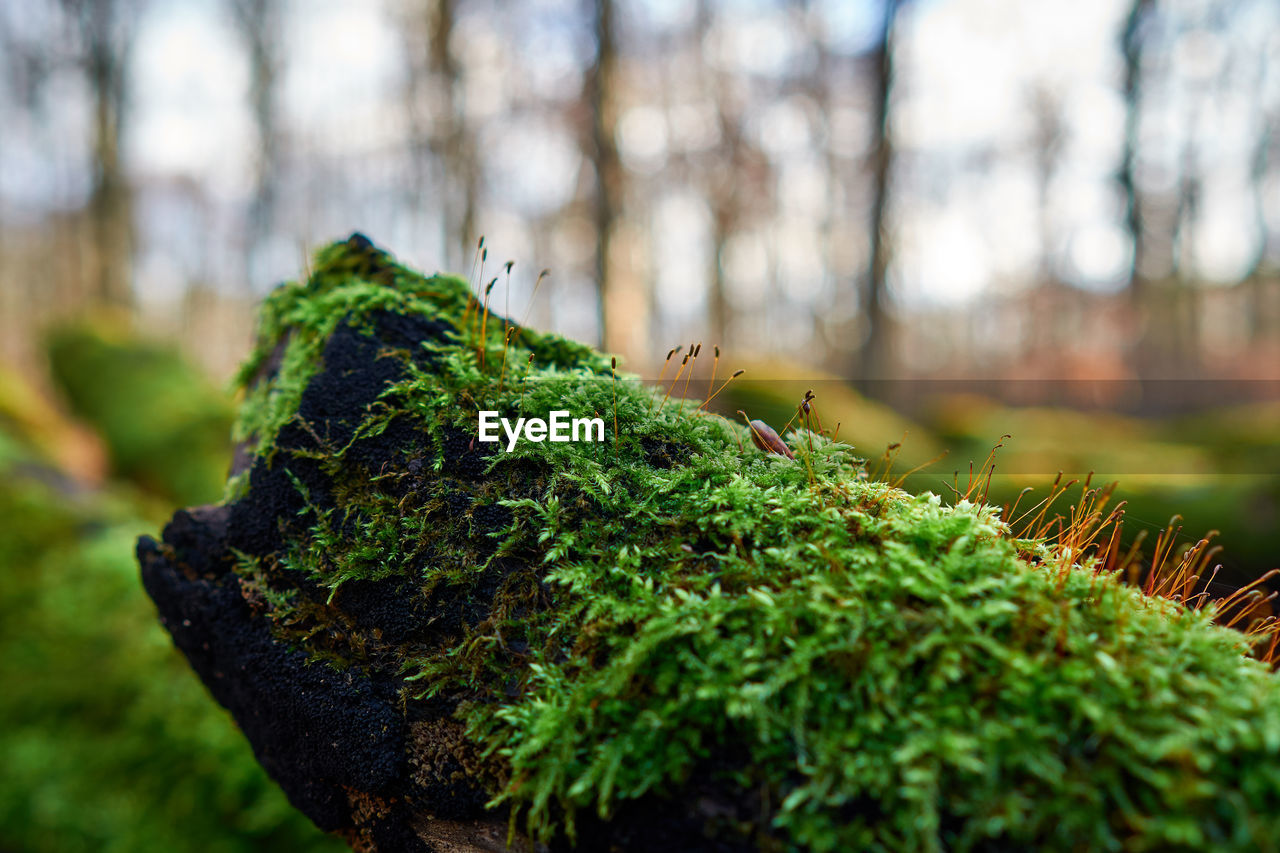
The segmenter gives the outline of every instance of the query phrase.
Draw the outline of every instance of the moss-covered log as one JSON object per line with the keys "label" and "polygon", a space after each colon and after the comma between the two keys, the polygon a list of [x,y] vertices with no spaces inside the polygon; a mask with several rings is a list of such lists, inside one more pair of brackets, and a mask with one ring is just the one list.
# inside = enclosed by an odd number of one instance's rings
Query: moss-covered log
{"label": "moss-covered log", "polygon": [[[1280,686],[1268,668],[1247,656],[1249,640],[1176,603],[1144,596],[1062,550],[1013,541],[992,508],[911,495],[869,479],[850,448],[819,436],[787,435],[795,458],[757,451],[742,427],[613,373],[610,360],[579,344],[520,328],[488,312],[462,279],[416,275],[358,235],[321,251],[308,282],[279,288],[265,304],[257,350],[241,375],[245,393],[236,436],[243,447],[223,505],[177,513],[162,538],[139,543],[144,581],[166,625],[216,698],[235,714],[260,759],[301,811],[364,850],[502,850],[511,826],[516,844],[597,850],[1261,849],[1280,837]],[[520,442],[511,450],[477,441],[478,410],[542,417],[555,408],[606,422],[604,443]]]}

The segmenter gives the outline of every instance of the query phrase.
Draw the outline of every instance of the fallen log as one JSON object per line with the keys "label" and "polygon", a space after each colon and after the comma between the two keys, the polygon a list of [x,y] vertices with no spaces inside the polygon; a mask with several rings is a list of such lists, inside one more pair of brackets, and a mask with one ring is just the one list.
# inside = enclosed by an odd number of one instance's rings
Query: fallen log
{"label": "fallen log", "polygon": [[[615,374],[611,360],[576,342],[532,332],[489,312],[483,294],[452,276],[419,276],[358,235],[321,251],[309,281],[280,288],[265,304],[258,346],[243,372],[237,460],[223,504],[177,512],[158,541],[144,536],[138,547],[143,580],[165,626],[217,701],[233,713],[262,764],[307,817],[362,850],[721,850],[1236,848],[1264,845],[1280,828],[1280,688],[1268,667],[1247,657],[1248,640],[1173,602],[1146,596],[1068,555],[1047,551],[1029,563],[992,508],[911,495],[869,479],[852,449],[820,435],[785,436],[791,455],[754,449],[747,429]],[[481,441],[481,412],[547,420],[554,410],[604,422],[604,440],[560,441],[526,428],[513,443]]]}

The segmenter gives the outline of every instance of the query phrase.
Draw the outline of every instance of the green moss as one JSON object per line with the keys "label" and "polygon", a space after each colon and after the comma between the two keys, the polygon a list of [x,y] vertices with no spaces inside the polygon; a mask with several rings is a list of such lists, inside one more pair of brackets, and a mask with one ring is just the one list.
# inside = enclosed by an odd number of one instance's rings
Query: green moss
{"label": "green moss", "polygon": [[1202,532],[1215,530],[1226,549],[1219,581],[1244,586],[1276,566],[1275,530],[1280,497],[1280,443],[1275,441],[1278,407],[1266,404],[1225,408],[1190,417],[1168,420],[1131,418],[1103,412],[1086,413],[1062,408],[1019,408],[1002,406],[978,397],[956,397],[939,406],[931,421],[953,452],[949,461],[936,465],[907,482],[941,488],[940,482],[950,482],[958,461],[985,457],[996,437],[1009,432],[1014,439],[1004,442],[990,490],[991,503],[1012,503],[1026,486],[1038,489],[1035,499],[1024,499],[1023,507],[1040,497],[1053,472],[1064,471],[1067,479],[1084,477],[1091,471],[1095,483],[1119,479],[1125,502],[1125,544],[1141,531],[1152,540],[1176,513],[1184,520],[1184,545],[1193,544]]}
{"label": "green moss", "polygon": [[[239,570],[250,587],[270,592],[268,609],[280,637],[335,665],[399,670],[406,702],[447,697],[490,762],[493,802],[514,804],[537,836],[571,828],[576,810],[610,815],[620,802],[706,778],[752,806],[750,818],[724,819],[719,832],[749,831],[760,847],[782,849],[971,849],[987,843],[1097,849],[1251,849],[1273,842],[1280,819],[1280,689],[1268,668],[1248,657],[1245,636],[1210,624],[1208,616],[1141,593],[1045,547],[1028,563],[991,508],[909,494],[869,480],[848,446],[791,433],[794,461],[756,451],[743,427],[661,396],[627,376],[614,380],[608,359],[570,341],[516,329],[490,316],[484,341],[465,281],[421,277],[368,249],[342,242],[322,251],[309,282],[280,289],[267,302],[260,345],[242,376],[249,391],[237,430],[267,456],[285,425],[307,428],[295,416],[306,383],[322,370],[324,341],[343,323],[371,329],[377,310],[413,315],[449,326],[444,340],[424,344],[431,358],[388,350],[403,371],[366,410],[352,441],[285,453],[284,467],[308,460],[331,478],[331,494],[319,495],[295,475],[311,519],[278,556],[244,561]],[[606,420],[606,443],[530,443],[479,457],[469,444],[481,408],[543,418],[552,408]],[[342,592],[354,582],[404,581],[404,609],[431,608],[437,622],[426,637],[399,640],[344,613]],[[375,470],[356,461],[356,447],[415,425]],[[324,605],[292,592],[299,573],[330,593]],[[275,379],[253,382],[283,340],[284,357]]]}
{"label": "green moss", "polygon": [[52,378],[74,415],[92,427],[103,439],[110,456],[113,472],[168,500],[187,506],[216,500],[229,465],[230,447],[227,436],[232,414],[229,401],[175,351],[169,347],[137,340],[109,327],[62,328],[50,338],[48,350]]}
{"label": "green moss", "polygon": [[293,809],[259,764],[228,714],[216,707],[160,626],[138,581],[132,546],[138,529],[148,525],[129,502],[111,494],[83,492],[32,452],[19,465],[0,464],[0,684],[0,752],[5,758],[0,788],[0,845],[9,850],[57,853],[152,850],[233,853],[285,850],[332,851],[346,846],[322,834]]}

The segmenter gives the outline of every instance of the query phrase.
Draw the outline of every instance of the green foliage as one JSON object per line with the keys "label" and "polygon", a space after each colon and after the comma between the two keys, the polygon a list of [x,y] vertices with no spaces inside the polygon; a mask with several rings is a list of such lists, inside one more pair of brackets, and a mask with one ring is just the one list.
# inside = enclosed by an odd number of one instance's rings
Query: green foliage
{"label": "green foliage", "polygon": [[[587,808],[608,817],[621,801],[652,793],[676,795],[688,779],[706,777],[754,807],[754,841],[768,849],[976,849],[988,844],[1069,849],[1258,849],[1280,832],[1280,688],[1268,668],[1248,658],[1245,637],[1043,548],[1035,564],[1022,559],[994,510],[871,483],[847,446],[819,437],[790,437],[795,461],[754,450],[742,427],[612,376],[608,359],[555,337],[508,330],[491,318],[484,341],[464,281],[419,276],[339,243],[324,252],[310,281],[272,295],[257,355],[244,374],[247,385],[281,340],[287,341],[281,378],[252,388],[238,428],[266,454],[319,364],[323,340],[341,322],[364,324],[373,305],[450,323],[454,331],[427,368],[400,353],[408,378],[388,386],[356,434],[375,437],[399,418],[423,424],[423,446],[405,446],[402,459],[428,463],[436,475],[418,488],[396,491],[398,470],[371,478],[345,460],[350,447],[326,446],[318,459],[336,483],[332,507],[315,506],[315,522],[280,562],[249,560],[240,567],[247,583],[277,593],[268,602],[280,637],[340,666],[401,666],[407,702],[427,696],[463,697],[458,712],[493,764],[494,802],[516,805],[536,836],[572,830],[574,812]],[[394,645],[343,622],[339,609],[304,605],[278,591],[289,584],[287,569],[301,570],[339,597],[353,579],[403,578],[422,600],[488,610],[433,641]],[[605,418],[606,443],[520,443],[513,453],[495,452],[474,475],[459,474],[449,433],[474,434],[480,408],[543,418],[551,408]],[[481,518],[495,505],[511,512],[500,525]],[[478,593],[487,577],[499,591],[488,600]]]}
{"label": "green foliage", "polygon": [[170,348],[110,334],[105,328],[65,328],[51,337],[48,350],[52,376],[75,416],[84,421],[102,436],[109,452],[114,472],[179,505],[203,504],[219,496],[230,460],[229,428],[232,414],[229,405],[195,369]]}
{"label": "green foliage", "polygon": [[127,500],[82,490],[45,463],[30,446],[10,436],[23,449],[21,470],[0,460],[0,723],[0,754],[5,758],[0,780],[0,848],[38,853],[85,851],[210,851],[341,850],[345,846],[321,834],[291,807],[260,767],[230,717],[211,701],[163,631],[138,581],[132,546],[142,522]]}
{"label": "green foliage", "polygon": [[880,456],[890,443],[898,443],[890,480],[916,469],[902,484],[909,492],[934,491],[950,494],[958,476],[963,491],[970,461],[979,466],[1002,435],[1009,434],[997,454],[996,472],[990,484],[989,503],[1012,504],[1026,487],[1035,490],[1020,501],[1024,509],[1044,497],[1057,471],[1067,480],[1093,474],[1093,484],[1118,481],[1126,508],[1122,541],[1126,549],[1141,533],[1153,539],[1176,513],[1183,519],[1183,546],[1213,530],[1225,549],[1219,580],[1238,585],[1247,584],[1275,566],[1274,531],[1280,499],[1280,446],[1277,438],[1280,410],[1274,403],[1239,406],[1176,419],[1140,419],[1103,411],[1087,412],[1066,408],[1004,406],[986,398],[965,394],[940,395],[920,413],[921,421],[913,424],[880,403],[863,398],[841,381],[817,376],[804,380],[758,379],[770,375],[769,368],[750,366],[745,377],[731,384],[715,401],[725,412],[742,408],[776,426],[794,417],[796,403],[807,388],[816,386],[822,421],[829,428],[842,421],[839,435],[869,457],[872,469],[881,470]]}
{"label": "green foliage", "polygon": [[1226,549],[1219,580],[1243,586],[1277,565],[1274,532],[1280,500],[1280,443],[1277,438],[1280,411],[1273,405],[1244,406],[1166,421],[1146,420],[1101,412],[1088,413],[1055,408],[1011,408],[977,397],[960,397],[940,406],[929,421],[952,452],[948,460],[910,479],[909,486],[938,488],[971,459],[982,462],[997,438],[1006,432],[1014,436],[1001,447],[990,494],[991,503],[1010,504],[1026,486],[1036,488],[1036,497],[1022,500],[1024,508],[1043,496],[1054,471],[1081,479],[1092,470],[1094,482],[1119,481],[1126,504],[1125,543],[1143,531],[1152,539],[1176,513],[1184,520],[1185,545],[1212,530]]}

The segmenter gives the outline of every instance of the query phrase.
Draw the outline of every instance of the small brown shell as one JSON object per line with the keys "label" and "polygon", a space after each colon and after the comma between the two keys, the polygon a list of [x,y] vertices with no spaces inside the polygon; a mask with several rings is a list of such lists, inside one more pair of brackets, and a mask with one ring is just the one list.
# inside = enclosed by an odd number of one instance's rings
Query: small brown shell
{"label": "small brown shell", "polygon": [[773,429],[761,420],[757,419],[749,422],[752,440],[755,445],[762,450],[789,458],[794,459],[794,454]]}

